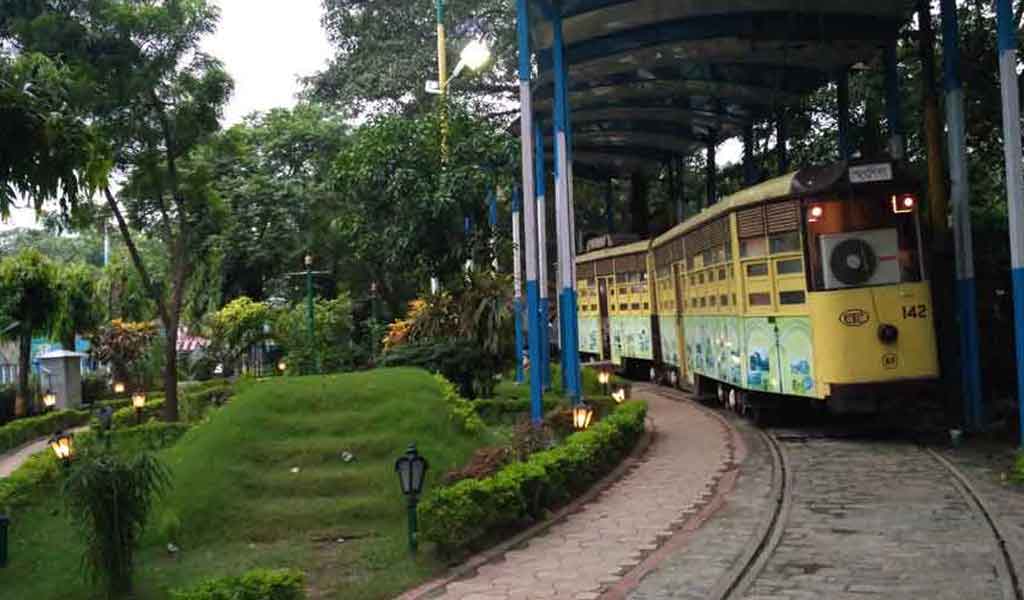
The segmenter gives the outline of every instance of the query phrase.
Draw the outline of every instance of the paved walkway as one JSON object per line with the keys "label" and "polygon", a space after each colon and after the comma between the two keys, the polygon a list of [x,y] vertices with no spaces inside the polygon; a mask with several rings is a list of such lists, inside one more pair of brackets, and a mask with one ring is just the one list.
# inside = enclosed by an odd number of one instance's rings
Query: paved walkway
{"label": "paved walkway", "polygon": [[647,401],[657,435],[640,464],[590,503],[521,548],[507,552],[501,561],[482,566],[472,577],[451,583],[438,597],[455,600],[540,600],[551,599],[596,600],[604,590],[618,581],[667,539],[710,498],[712,489],[733,460],[730,434],[723,422],[690,403],[669,400],[647,385],[635,385],[634,396]]}
{"label": "paved walkway", "polygon": [[[0,478],[4,478],[8,477],[34,454],[47,449],[49,437],[44,437],[28,443],[3,454],[0,454]],[[72,431],[76,433],[89,428],[86,426],[73,429]]]}

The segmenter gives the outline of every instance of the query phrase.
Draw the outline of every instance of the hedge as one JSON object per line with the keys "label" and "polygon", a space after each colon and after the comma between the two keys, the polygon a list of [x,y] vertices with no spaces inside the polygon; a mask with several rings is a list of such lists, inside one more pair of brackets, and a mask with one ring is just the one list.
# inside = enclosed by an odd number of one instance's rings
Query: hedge
{"label": "hedge", "polygon": [[475,410],[472,402],[465,399],[460,396],[454,384],[441,375],[435,374],[435,378],[441,389],[443,398],[449,410],[450,417],[462,431],[471,435],[481,434],[487,427]]}
{"label": "hedge", "polygon": [[[485,421],[500,421],[526,413],[531,413],[531,402],[529,398],[505,397],[503,398],[479,399],[472,402],[475,412]],[[560,403],[557,399],[546,395],[543,399],[543,409],[545,413],[558,407]]]}
{"label": "hedge", "polygon": [[10,514],[11,508],[29,501],[34,494],[38,493],[38,486],[46,481],[56,479],[59,469],[57,458],[47,449],[32,456],[8,477],[0,479],[0,513]]}
{"label": "hedge", "polygon": [[294,570],[267,570],[259,569],[234,577],[227,577],[208,580],[189,590],[175,590],[170,593],[173,600],[303,600],[307,598],[304,587],[304,578],[302,573]]}
{"label": "hedge", "polygon": [[437,488],[428,494],[418,506],[422,539],[434,542],[444,554],[466,547],[485,536],[516,525],[527,519],[538,519],[544,510],[558,506],[586,489],[620,462],[629,452],[643,433],[646,414],[646,403],[634,401],[622,404],[614,412],[585,431],[572,434],[558,447],[531,455],[527,461],[511,464],[487,479],[467,479],[447,487]]}
{"label": "hedge", "polygon": [[40,416],[17,419],[8,423],[0,428],[0,452],[6,452],[21,445],[39,438],[47,437],[59,430],[73,428],[87,423],[91,414],[86,411],[61,410],[44,414]]}
{"label": "hedge", "polygon": [[[221,404],[233,395],[234,389],[231,384],[218,381],[210,385],[195,386],[179,390],[179,409],[181,418],[188,422],[196,422],[202,419],[205,414],[212,406]],[[129,400],[114,412],[112,422],[115,428],[130,427],[136,425],[136,418],[134,409]],[[164,398],[161,394],[148,398],[146,405],[142,410],[142,422],[146,423],[152,420],[159,420],[164,404]],[[121,401],[112,401],[109,405],[116,406]]]}

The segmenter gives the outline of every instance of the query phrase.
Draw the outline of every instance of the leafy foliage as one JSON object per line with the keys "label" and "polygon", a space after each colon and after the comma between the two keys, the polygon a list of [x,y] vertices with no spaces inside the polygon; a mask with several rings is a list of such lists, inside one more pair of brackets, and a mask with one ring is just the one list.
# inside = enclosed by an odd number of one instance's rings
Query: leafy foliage
{"label": "leafy foliage", "polygon": [[269,325],[272,319],[271,308],[263,303],[254,301],[247,297],[243,296],[232,301],[218,311],[208,315],[205,324],[205,329],[210,341],[206,351],[211,359],[223,365],[228,374],[233,373],[235,366],[252,346],[270,337]]}
{"label": "leafy foliage", "polygon": [[482,479],[466,479],[451,486],[434,490],[418,505],[423,538],[436,543],[441,551],[447,553],[466,549],[475,541],[488,534],[517,525],[522,521],[540,516],[542,509],[554,507],[584,490],[617,464],[630,451],[643,432],[647,406],[641,402],[629,402],[620,406],[613,414],[591,426],[589,430],[570,435],[561,446],[531,455],[526,461],[513,463],[499,471],[493,477]]}
{"label": "leafy foliage", "polygon": [[318,356],[324,371],[335,371],[349,366],[351,362],[351,334],[352,330],[351,301],[347,294],[343,293],[331,300],[317,298],[314,303],[314,337],[311,344],[308,328],[308,312],[306,303],[297,303],[278,314],[273,330],[274,337],[285,351],[289,371],[309,374],[316,371]]}
{"label": "leafy foliage", "polygon": [[91,354],[97,361],[110,364],[115,378],[119,381],[127,382],[134,364],[144,357],[149,346],[157,335],[158,331],[155,323],[149,322],[140,323],[126,322],[116,319],[99,328],[91,338]]}
{"label": "leafy foliage", "polygon": [[254,570],[242,575],[208,580],[192,589],[171,591],[172,600],[304,600],[306,596],[304,585],[304,577],[302,573],[294,570]]}
{"label": "leafy foliage", "polygon": [[30,400],[28,378],[32,335],[45,331],[49,328],[53,314],[59,303],[56,279],[57,271],[52,262],[40,253],[31,249],[27,249],[14,256],[0,260],[0,314],[19,324],[14,330],[19,346],[19,372],[15,405],[0,407],[0,420],[5,420],[9,415],[24,416],[28,411]]}
{"label": "leafy foliage", "polygon": [[63,410],[49,413],[40,416],[17,419],[0,427],[0,453],[6,452],[30,441],[51,435],[58,431],[72,428],[85,424],[89,419],[89,413],[82,411]]}
{"label": "leafy foliage", "polygon": [[75,351],[74,341],[77,334],[91,332],[101,323],[102,315],[97,301],[96,270],[92,267],[83,263],[74,263],[60,266],[55,283],[57,296],[57,305],[52,320],[51,331],[54,338],[61,341],[66,350]]}
{"label": "leafy foliage", "polygon": [[78,526],[86,541],[86,552],[82,562],[87,574],[93,582],[102,584],[108,598],[123,597],[131,591],[134,568],[134,553],[154,500],[166,490],[170,483],[170,473],[155,457],[144,453],[128,459],[116,454],[104,454],[81,459],[73,467],[64,485],[63,493],[69,515]]}

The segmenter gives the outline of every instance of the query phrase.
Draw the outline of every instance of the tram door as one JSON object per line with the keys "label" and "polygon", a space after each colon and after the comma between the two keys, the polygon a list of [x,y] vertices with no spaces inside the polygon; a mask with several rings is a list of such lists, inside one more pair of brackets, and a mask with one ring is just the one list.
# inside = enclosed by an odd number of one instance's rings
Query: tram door
{"label": "tram door", "polygon": [[685,272],[682,264],[678,263],[672,265],[674,283],[673,288],[676,294],[675,301],[675,315],[674,319],[677,329],[677,333],[679,372],[680,381],[689,381],[689,377],[688,358],[686,348],[685,328],[683,325],[683,316],[686,306],[686,292],[685,287],[686,283]]}
{"label": "tram door", "polygon": [[609,314],[608,293],[609,278],[605,277],[598,277],[599,311],[602,360],[611,360],[611,343]]}

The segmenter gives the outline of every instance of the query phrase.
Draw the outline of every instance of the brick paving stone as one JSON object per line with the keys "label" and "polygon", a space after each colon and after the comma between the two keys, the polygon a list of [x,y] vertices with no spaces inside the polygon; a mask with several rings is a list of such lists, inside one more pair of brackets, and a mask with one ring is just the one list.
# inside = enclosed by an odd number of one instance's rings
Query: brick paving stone
{"label": "brick paving stone", "polygon": [[635,566],[649,551],[661,544],[673,526],[678,527],[696,508],[724,471],[723,464],[732,459],[728,434],[719,421],[693,404],[674,401],[653,393],[650,385],[636,384],[633,396],[647,401],[657,432],[654,442],[636,467],[582,509],[520,548],[505,553],[503,561],[478,570],[472,577],[450,584],[438,598],[453,600],[498,597],[510,600],[521,598],[533,600],[588,600],[598,598],[602,590],[620,579],[627,569]]}

